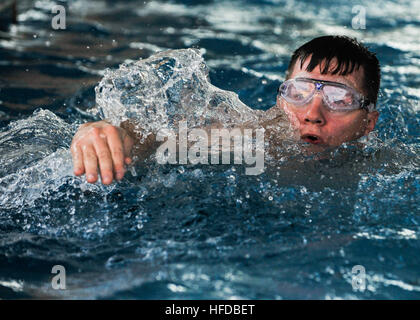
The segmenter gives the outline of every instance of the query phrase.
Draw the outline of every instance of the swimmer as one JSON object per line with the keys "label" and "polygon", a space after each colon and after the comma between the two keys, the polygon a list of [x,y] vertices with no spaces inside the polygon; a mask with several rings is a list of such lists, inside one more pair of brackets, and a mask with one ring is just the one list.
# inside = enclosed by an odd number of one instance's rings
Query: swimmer
{"label": "swimmer", "polygon": [[[365,136],[374,129],[379,115],[376,106],[380,83],[380,66],[377,57],[363,45],[354,39],[343,36],[323,36],[312,40],[298,48],[292,55],[288,68],[285,82],[280,85],[275,106],[266,111],[267,115],[286,114],[291,125],[295,130],[298,139],[320,148],[339,146],[343,143],[353,141]],[[79,176],[85,173],[88,183],[95,183],[98,178],[98,164],[103,184],[108,185],[114,180],[121,180],[125,173],[125,166],[133,162],[131,153],[136,141],[141,139],[134,134],[130,124],[126,122],[117,127],[105,121],[82,124],[72,140],[71,149],[75,175]],[[140,152],[150,155],[157,146],[154,138],[150,135],[140,147]],[[274,125],[272,120],[260,123],[264,127]],[[272,116],[275,122],[276,117]]]}

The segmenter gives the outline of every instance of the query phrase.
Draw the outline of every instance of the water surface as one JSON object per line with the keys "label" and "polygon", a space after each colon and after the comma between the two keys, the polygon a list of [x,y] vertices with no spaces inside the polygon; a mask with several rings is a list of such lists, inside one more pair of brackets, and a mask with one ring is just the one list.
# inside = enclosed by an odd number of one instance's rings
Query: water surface
{"label": "water surface", "polygon": [[[18,23],[0,35],[0,292],[1,298],[174,299],[415,299],[420,298],[419,247],[419,119],[420,11],[417,1],[381,1],[370,4],[354,1],[332,0],[323,2],[271,0],[261,1],[52,1],[19,1]],[[254,109],[266,110],[275,104],[276,91],[284,76],[291,52],[306,41],[323,34],[343,34],[356,37],[376,52],[382,66],[382,81],[379,102],[380,117],[375,138],[362,150],[346,144],[321,161],[299,153],[275,160],[268,160],[266,172],[257,176],[245,176],[243,166],[222,165],[216,166],[159,166],[152,162],[134,168],[122,182],[108,186],[86,184],[83,178],[74,177],[68,148],[78,125],[94,118],[85,111],[95,105],[95,88],[108,68],[117,68],[121,63],[135,61],[166,49],[199,48],[209,69],[210,82],[217,87],[237,93],[242,102]],[[62,3],[67,9],[67,30],[52,30],[51,25],[51,6]],[[64,265],[67,272],[67,290],[52,290],[52,265]],[[352,287],[352,267],[362,265],[366,271],[366,291],[355,291]],[[352,26],[354,4],[366,7],[366,29],[354,30]]]}

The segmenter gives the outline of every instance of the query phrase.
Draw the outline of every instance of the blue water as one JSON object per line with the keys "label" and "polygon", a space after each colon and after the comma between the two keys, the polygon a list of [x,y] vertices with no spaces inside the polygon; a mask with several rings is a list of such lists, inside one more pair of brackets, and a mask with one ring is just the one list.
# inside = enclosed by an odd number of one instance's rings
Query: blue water
{"label": "blue water", "polygon": [[[319,2],[283,0],[247,1],[243,0],[221,1],[23,1],[19,2],[18,24],[0,34],[0,298],[173,299],[420,299],[420,283],[419,142],[420,6],[418,1],[380,1],[370,4],[354,1],[334,0]],[[240,165],[186,166],[157,165],[152,161],[134,166],[122,182],[110,186],[90,185],[81,178],[73,176],[68,148],[78,125],[93,118],[85,111],[95,105],[95,88],[107,68],[117,68],[121,63],[148,57],[157,51],[194,47],[200,49],[209,68],[211,82],[218,87],[236,92],[244,103],[253,108],[265,110],[275,104],[276,90],[283,79],[291,52],[306,41],[323,34],[343,34],[356,37],[376,52],[382,66],[382,80],[379,104],[380,117],[375,138],[363,151],[348,144],[335,150],[321,161],[298,153],[266,162],[267,170],[259,176],[245,176]],[[62,3],[67,9],[67,30],[52,30],[51,25],[51,6]],[[67,290],[54,290],[51,285],[53,265],[63,265],[66,270]],[[366,271],[366,289],[361,291],[352,288],[352,267],[362,265]],[[366,10],[366,29],[352,29],[352,7],[361,4]]]}

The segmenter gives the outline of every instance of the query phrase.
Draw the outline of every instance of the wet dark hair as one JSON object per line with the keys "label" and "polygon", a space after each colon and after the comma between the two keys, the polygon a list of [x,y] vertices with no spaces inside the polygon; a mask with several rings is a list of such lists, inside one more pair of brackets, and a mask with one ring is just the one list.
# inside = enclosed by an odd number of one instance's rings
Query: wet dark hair
{"label": "wet dark hair", "polygon": [[[321,74],[334,74],[345,75],[350,74],[359,67],[363,67],[364,73],[364,81],[363,86],[367,93],[367,98],[376,105],[380,83],[380,67],[379,62],[375,54],[355,39],[344,36],[324,36],[313,39],[300,47],[293,53],[288,68],[286,80],[292,72],[296,62],[300,59],[301,69],[306,59],[311,56],[310,61],[305,71],[311,72],[316,66],[321,65]],[[332,58],[336,58],[338,62],[334,69],[330,70]]]}

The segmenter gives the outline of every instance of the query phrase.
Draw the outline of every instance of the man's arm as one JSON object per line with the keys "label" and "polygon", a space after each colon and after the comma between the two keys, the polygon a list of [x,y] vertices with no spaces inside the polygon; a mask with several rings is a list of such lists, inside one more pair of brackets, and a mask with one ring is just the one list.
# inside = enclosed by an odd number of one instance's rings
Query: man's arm
{"label": "man's arm", "polygon": [[[86,178],[89,183],[95,183],[98,179],[98,172],[100,172],[102,179],[102,183],[106,185],[111,184],[113,180],[120,180],[124,177],[125,171],[125,166],[133,162],[132,153],[143,159],[147,157],[154,152],[159,145],[154,134],[144,137],[135,129],[135,125],[128,120],[124,122],[119,126],[114,126],[106,121],[91,122],[81,125],[74,137],[71,146],[71,151],[74,168],[74,174],[78,176],[86,173]],[[280,117],[271,115],[268,122],[266,117],[265,122],[260,119],[259,124],[253,121],[246,122],[235,126],[240,129],[264,127],[267,131],[274,124],[277,129]],[[211,125],[204,128],[209,132],[213,128],[226,128],[224,124],[215,122]]]}

